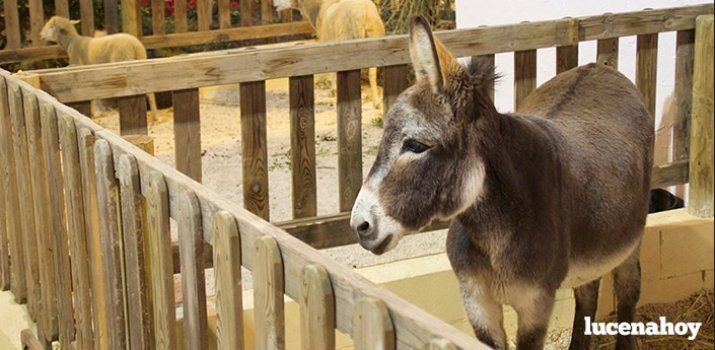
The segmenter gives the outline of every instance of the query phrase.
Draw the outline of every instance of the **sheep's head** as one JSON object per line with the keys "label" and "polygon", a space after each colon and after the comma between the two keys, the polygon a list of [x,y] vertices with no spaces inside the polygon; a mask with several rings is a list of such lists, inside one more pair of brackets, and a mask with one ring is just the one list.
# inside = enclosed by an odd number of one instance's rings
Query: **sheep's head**
{"label": "sheep's head", "polygon": [[273,0],[273,3],[276,10],[279,11],[285,10],[291,8],[297,8],[298,6],[298,0]]}
{"label": "sheep's head", "polygon": [[45,25],[42,30],[40,34],[42,39],[46,41],[58,42],[61,37],[70,34],[77,34],[75,24],[79,23],[79,20],[70,20],[66,18],[58,16],[53,16]]}

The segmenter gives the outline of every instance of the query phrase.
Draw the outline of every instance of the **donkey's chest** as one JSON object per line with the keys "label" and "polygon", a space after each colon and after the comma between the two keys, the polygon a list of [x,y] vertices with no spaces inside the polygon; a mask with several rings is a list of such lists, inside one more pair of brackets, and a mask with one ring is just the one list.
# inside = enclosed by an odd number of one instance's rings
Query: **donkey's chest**
{"label": "donkey's chest", "polygon": [[623,248],[605,255],[599,258],[593,259],[572,259],[569,263],[567,275],[561,284],[561,288],[573,288],[592,281],[611,272],[615,268],[625,261],[634,251],[638,245],[638,241]]}

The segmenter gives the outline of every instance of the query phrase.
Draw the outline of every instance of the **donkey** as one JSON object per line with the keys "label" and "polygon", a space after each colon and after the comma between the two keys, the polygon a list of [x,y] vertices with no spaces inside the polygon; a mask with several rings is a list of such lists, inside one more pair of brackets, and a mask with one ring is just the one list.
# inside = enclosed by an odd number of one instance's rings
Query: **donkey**
{"label": "donkey", "polygon": [[[385,28],[376,5],[370,0],[274,0],[274,5],[278,11],[294,8],[298,8],[303,16],[309,21],[315,30],[318,41],[337,41],[385,36]],[[377,80],[377,68],[368,68],[368,74],[371,91],[371,97],[374,108],[379,109],[382,103],[378,95]]]}
{"label": "donkey", "polygon": [[[608,66],[589,64],[558,75],[532,93],[515,114],[499,114],[486,91],[495,79],[492,68],[477,60],[465,69],[436,38],[423,18],[415,18],[410,25],[409,50],[417,82],[401,94],[388,112],[377,158],[361,188],[349,222],[363,248],[379,255],[393,248],[404,234],[419,230],[435,219],[452,220],[447,237],[447,254],[459,282],[464,306],[478,340],[500,350],[508,347],[503,325],[502,304],[512,305],[518,316],[517,349],[542,349],[557,287],[573,287],[577,303],[570,349],[587,349],[589,339],[584,336],[584,317],[595,315],[600,277],[614,270],[618,322],[632,322],[640,292],[639,249],[648,208],[654,127],[635,87],[628,79]],[[618,336],[617,349],[633,349],[636,343],[632,336]]]}

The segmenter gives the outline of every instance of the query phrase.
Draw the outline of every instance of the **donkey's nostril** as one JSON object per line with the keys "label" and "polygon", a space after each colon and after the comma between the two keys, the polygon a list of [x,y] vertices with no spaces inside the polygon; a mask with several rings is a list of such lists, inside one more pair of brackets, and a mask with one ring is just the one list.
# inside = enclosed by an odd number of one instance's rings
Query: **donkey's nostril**
{"label": "donkey's nostril", "polygon": [[365,221],[357,227],[358,234],[363,235],[364,235],[368,232],[370,228],[370,224],[366,221]]}

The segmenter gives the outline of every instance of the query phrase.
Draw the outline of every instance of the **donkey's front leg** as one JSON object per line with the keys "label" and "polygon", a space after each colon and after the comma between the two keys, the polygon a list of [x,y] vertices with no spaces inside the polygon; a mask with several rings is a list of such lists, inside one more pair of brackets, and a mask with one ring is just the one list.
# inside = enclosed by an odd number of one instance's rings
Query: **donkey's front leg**
{"label": "donkey's front leg", "polygon": [[539,350],[543,348],[548,328],[549,320],[553,309],[554,303],[555,290],[548,290],[537,287],[528,287],[518,293],[513,293],[516,297],[514,301],[509,303],[517,313],[518,320],[517,341],[517,350]]}
{"label": "donkey's front leg", "polygon": [[487,279],[477,275],[467,276],[460,276],[458,275],[463,303],[468,317],[478,340],[496,349],[507,350],[506,335],[503,326],[503,314],[502,305],[494,299],[490,290],[490,284]]}

